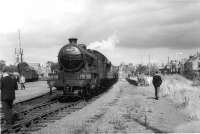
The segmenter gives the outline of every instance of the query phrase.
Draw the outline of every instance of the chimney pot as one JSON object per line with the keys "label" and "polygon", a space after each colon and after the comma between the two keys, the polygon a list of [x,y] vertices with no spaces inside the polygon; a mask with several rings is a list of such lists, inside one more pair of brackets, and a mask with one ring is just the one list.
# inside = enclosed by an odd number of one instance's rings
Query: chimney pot
{"label": "chimney pot", "polygon": [[70,44],[77,44],[77,40],[79,39],[76,38],[70,38],[68,39]]}

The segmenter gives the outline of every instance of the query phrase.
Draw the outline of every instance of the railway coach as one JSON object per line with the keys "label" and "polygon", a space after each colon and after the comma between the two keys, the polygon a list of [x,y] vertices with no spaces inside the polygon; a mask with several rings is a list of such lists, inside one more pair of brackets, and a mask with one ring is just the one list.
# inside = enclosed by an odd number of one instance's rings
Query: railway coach
{"label": "railway coach", "polygon": [[23,75],[25,78],[26,82],[28,82],[37,81],[39,77],[38,73],[37,72],[37,71],[32,68],[25,62],[22,62],[18,64],[18,70],[19,74]]}

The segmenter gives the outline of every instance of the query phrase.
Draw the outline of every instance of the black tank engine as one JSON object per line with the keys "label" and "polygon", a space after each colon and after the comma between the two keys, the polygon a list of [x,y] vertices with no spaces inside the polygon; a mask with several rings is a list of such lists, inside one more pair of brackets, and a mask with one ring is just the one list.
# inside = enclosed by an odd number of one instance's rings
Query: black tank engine
{"label": "black tank engine", "polygon": [[55,86],[59,89],[63,90],[63,95],[66,96],[75,96],[86,97],[102,92],[103,88],[104,87],[109,86],[116,82],[118,78],[118,67],[113,66],[109,60],[101,53],[95,50],[87,49],[85,44],[77,44],[77,39],[75,38],[70,38],[69,40],[69,44],[66,45],[61,48],[58,55],[58,61],[60,68],[58,74],[58,78],[55,83]]}

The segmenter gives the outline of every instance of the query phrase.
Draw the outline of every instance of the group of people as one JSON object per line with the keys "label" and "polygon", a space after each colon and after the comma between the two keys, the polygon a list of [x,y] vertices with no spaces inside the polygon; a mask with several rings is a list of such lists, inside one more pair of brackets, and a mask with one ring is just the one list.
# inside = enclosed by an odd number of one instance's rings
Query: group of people
{"label": "group of people", "polygon": [[0,76],[0,82],[1,96],[2,106],[2,110],[4,114],[6,123],[8,125],[10,125],[14,123],[14,119],[13,119],[15,114],[13,114],[13,110],[12,110],[14,99],[15,101],[15,90],[18,90],[18,82],[20,83],[21,89],[25,89],[24,82],[25,84],[25,77],[22,75],[19,80],[15,75],[5,72],[4,71],[3,75]]}

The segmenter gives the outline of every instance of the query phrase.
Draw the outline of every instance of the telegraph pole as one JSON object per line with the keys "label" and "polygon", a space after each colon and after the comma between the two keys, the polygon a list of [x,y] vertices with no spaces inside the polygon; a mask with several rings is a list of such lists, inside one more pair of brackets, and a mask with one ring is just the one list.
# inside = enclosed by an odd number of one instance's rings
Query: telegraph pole
{"label": "telegraph pole", "polygon": [[168,66],[170,62],[170,57],[168,55]]}
{"label": "telegraph pole", "polygon": [[150,61],[150,53],[149,56],[149,77],[150,75],[150,66],[151,68]]}
{"label": "telegraph pole", "polygon": [[[23,50],[21,46],[21,34],[19,29],[18,32],[18,47],[16,48],[15,49],[16,63],[14,64],[18,65],[18,64],[23,62]],[[21,76],[21,71],[18,67],[18,70]]]}
{"label": "telegraph pole", "polygon": [[23,61],[23,49],[21,47],[21,37],[20,30],[18,30],[19,37],[18,35],[19,39],[19,51],[20,59],[20,63],[24,62]]}

